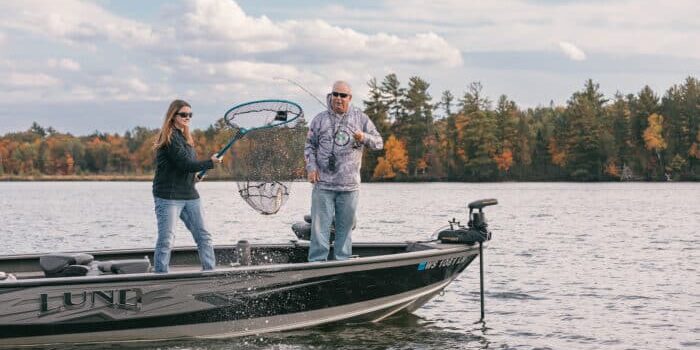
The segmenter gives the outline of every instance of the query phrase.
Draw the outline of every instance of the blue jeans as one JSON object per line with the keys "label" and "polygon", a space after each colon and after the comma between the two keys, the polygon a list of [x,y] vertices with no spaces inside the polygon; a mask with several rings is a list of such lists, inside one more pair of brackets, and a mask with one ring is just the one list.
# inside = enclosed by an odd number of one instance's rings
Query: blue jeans
{"label": "blue jeans", "polygon": [[318,189],[314,187],[312,193],[311,218],[311,238],[308,259],[310,261],[327,261],[330,248],[330,228],[334,218],[335,219],[334,260],[344,260],[349,258],[352,254],[352,245],[351,232],[353,227],[354,219],[359,198],[359,191],[335,191]]}
{"label": "blue jeans", "polygon": [[197,245],[199,257],[204,270],[213,270],[215,265],[215,256],[210,233],[205,229],[200,199],[186,200],[177,200],[165,199],[154,197],[156,218],[157,218],[158,234],[154,255],[155,273],[162,273],[168,272],[172,246],[174,238],[176,223],[178,217],[183,221],[187,228],[191,233]]}

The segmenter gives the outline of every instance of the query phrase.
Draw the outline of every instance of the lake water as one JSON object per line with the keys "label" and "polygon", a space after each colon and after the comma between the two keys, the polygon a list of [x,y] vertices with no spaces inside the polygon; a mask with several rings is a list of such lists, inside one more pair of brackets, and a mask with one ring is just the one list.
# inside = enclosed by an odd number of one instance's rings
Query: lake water
{"label": "lake water", "polygon": [[[112,346],[108,348],[169,349],[518,349],[700,349],[700,183],[489,183],[483,184],[429,183],[425,184],[363,184],[358,215],[358,226],[353,236],[355,241],[397,241],[425,239],[453,217],[466,222],[466,203],[480,198],[497,198],[500,204],[485,210],[494,236],[485,254],[486,324],[473,323],[479,319],[478,263],[471,266],[443,292],[414,314],[376,324],[339,326],[234,339]],[[153,247],[156,233],[150,182],[46,182],[0,183],[0,254],[144,247]],[[205,208],[206,221],[218,244],[230,244],[244,238],[256,242],[279,242],[294,238],[290,226],[308,212],[311,187],[306,183],[294,183],[290,200],[276,216],[258,215],[239,198],[235,183],[205,182],[198,185]],[[188,231],[181,225],[177,231],[176,245],[194,245]]]}

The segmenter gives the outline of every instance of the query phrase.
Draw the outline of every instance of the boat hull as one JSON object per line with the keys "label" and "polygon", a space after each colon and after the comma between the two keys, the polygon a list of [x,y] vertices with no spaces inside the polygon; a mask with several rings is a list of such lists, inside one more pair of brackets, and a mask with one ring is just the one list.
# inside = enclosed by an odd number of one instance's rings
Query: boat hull
{"label": "boat hull", "polygon": [[201,337],[210,338],[240,336],[295,329],[342,321],[378,321],[398,312],[415,310],[445,288],[478,255],[478,248],[460,245],[437,245],[433,249],[331,262],[272,264],[268,265],[225,268],[209,272],[195,271],[164,274],[146,274],[25,280],[14,283],[0,283],[0,347],[33,346],[47,344],[140,341]]}

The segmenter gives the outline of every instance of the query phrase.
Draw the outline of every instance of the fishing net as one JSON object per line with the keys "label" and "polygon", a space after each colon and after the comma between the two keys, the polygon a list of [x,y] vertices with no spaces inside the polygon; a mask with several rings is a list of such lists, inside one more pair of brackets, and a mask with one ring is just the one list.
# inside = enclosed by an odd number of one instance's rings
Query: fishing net
{"label": "fishing net", "polygon": [[290,194],[292,182],[303,177],[304,171],[303,150],[307,129],[301,108],[291,102],[267,100],[244,104],[229,110],[224,118],[226,123],[235,131],[234,139],[240,139],[231,149],[232,158],[228,170],[237,183],[239,193],[246,203],[261,214],[269,215],[277,213],[286,202]]}

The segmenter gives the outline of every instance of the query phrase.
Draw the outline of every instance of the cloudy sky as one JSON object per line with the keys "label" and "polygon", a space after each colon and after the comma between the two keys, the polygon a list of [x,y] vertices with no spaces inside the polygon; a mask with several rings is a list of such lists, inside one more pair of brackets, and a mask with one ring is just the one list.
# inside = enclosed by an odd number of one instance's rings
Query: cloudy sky
{"label": "cloudy sky", "polygon": [[647,84],[660,94],[689,75],[700,76],[700,3],[696,0],[631,0],[627,1],[519,0],[480,1],[452,0],[317,1],[313,0],[213,0],[143,1],[139,0],[51,1],[18,0],[0,2],[0,134],[27,129],[33,121],[81,136],[96,130],[121,133],[136,126],[159,127],[168,104],[173,98],[184,98],[193,104],[195,127],[207,127],[232,105],[256,99],[283,98],[298,101],[310,117],[322,109],[318,102],[292,84],[274,77],[294,80],[318,96],[327,93],[333,80],[343,79],[353,84],[357,104],[367,92],[366,82],[373,76],[380,80],[387,74],[395,72],[403,83],[416,74],[431,83],[430,95],[437,101],[444,89],[461,96],[470,82],[480,81],[491,100],[504,93],[523,107],[565,103],[571,93],[581,88],[588,77],[599,83],[605,95],[611,96],[617,91],[634,94]]}

